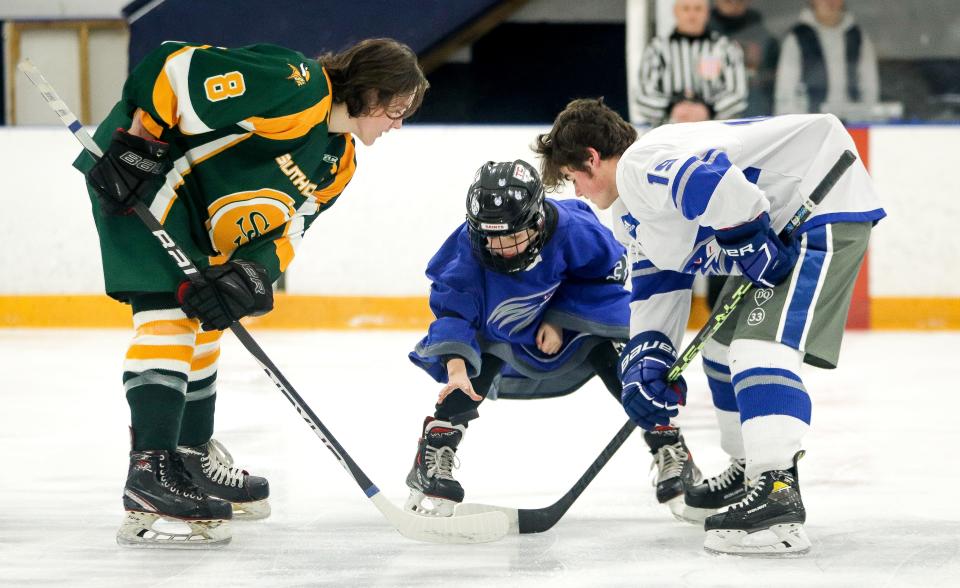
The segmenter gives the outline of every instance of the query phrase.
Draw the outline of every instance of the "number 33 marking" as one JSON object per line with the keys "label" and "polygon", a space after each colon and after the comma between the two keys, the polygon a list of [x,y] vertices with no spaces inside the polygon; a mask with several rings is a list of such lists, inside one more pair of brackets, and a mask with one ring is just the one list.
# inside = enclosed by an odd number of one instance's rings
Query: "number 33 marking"
{"label": "number 33 marking", "polygon": [[206,79],[204,83],[207,98],[213,102],[219,101],[242,95],[245,91],[245,87],[243,75],[239,71],[235,71],[224,74],[213,76]]}

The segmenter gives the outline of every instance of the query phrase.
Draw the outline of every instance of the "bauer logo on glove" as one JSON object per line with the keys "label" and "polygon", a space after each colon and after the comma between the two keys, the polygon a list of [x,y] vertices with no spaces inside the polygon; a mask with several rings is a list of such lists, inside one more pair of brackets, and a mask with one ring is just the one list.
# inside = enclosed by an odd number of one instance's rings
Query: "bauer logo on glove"
{"label": "bauer logo on glove", "polygon": [[676,352],[665,334],[655,331],[647,331],[634,336],[621,353],[620,376],[622,387],[621,401],[625,410],[633,421],[643,429],[652,430],[658,425],[668,425],[671,417],[678,415],[678,407],[685,404],[687,385],[682,377],[672,382],[667,381],[669,370],[676,357]]}
{"label": "bauer logo on glove", "polygon": [[260,316],[273,309],[273,291],[267,282],[267,271],[257,263],[243,260],[232,260],[224,264],[209,267],[202,271],[204,282],[183,281],[177,291],[177,298],[187,317],[200,319],[203,330],[225,330],[236,321],[247,316]]}

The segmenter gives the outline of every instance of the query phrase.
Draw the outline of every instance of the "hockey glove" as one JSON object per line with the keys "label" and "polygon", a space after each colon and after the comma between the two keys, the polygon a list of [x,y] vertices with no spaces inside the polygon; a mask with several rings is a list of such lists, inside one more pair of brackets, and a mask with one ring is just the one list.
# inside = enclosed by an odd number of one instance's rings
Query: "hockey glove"
{"label": "hockey glove", "polygon": [[114,133],[110,144],[104,154],[86,174],[87,180],[97,193],[102,212],[109,215],[128,214],[136,199],[145,199],[151,196],[159,187],[164,176],[172,167],[167,156],[169,146],[163,142],[146,139],[129,133],[118,128]]}
{"label": "hockey glove", "polygon": [[234,260],[221,265],[212,266],[202,271],[205,282],[197,283],[189,281],[182,282],[177,291],[177,299],[187,317],[200,319],[203,330],[224,330],[236,321],[246,316],[260,316],[273,309],[273,292],[266,270],[258,264],[250,261]]}
{"label": "hockey glove", "polygon": [[676,357],[676,353],[665,334],[655,331],[646,331],[633,337],[621,353],[620,360],[620,377],[622,385],[622,405],[629,416],[637,425],[646,430],[652,430],[658,425],[668,425],[671,417],[678,415],[680,405],[685,405],[687,386],[682,377],[671,383],[666,382],[667,374]]}
{"label": "hockey glove", "polygon": [[715,237],[723,252],[739,266],[743,274],[757,287],[774,287],[785,279],[793,269],[799,255],[799,243],[791,239],[786,244],[779,238],[770,226],[769,215],[765,212],[755,219],[732,228],[717,231]]}

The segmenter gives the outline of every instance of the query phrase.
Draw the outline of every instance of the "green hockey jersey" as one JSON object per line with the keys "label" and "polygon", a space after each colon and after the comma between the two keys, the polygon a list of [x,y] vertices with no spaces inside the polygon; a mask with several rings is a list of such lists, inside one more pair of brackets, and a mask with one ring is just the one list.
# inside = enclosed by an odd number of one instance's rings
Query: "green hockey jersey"
{"label": "green hockey jersey", "polygon": [[[287,268],[302,237],[319,213],[331,206],[349,182],[356,168],[354,139],[348,134],[331,134],[328,129],[332,102],[329,78],[318,62],[294,51],[267,44],[233,49],[168,42],[148,55],[132,72],[124,87],[122,97],[95,134],[95,141],[105,149],[115,128],[128,128],[139,108],[140,123],[159,140],[169,143],[173,168],[148,205],[155,217],[200,267],[235,257],[255,261],[265,266],[274,281]],[[183,277],[136,217],[103,216],[94,202],[94,215],[100,237],[107,293],[124,300],[128,292],[172,292]],[[74,164],[83,172],[92,165],[92,157],[83,153]]]}

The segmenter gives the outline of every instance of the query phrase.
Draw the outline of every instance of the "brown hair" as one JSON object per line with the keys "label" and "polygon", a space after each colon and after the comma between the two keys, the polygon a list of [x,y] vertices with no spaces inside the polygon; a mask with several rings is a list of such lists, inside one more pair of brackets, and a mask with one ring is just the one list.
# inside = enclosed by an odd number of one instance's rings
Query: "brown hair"
{"label": "brown hair", "polygon": [[576,99],[570,102],[557,117],[550,132],[537,137],[533,150],[542,157],[542,180],[545,187],[554,190],[562,186],[564,179],[560,167],[581,171],[587,170],[585,163],[589,156],[587,150],[590,146],[598,151],[602,159],[621,155],[637,139],[637,131],[616,112],[604,104],[602,97],[595,99]]}
{"label": "brown hair", "polygon": [[322,54],[317,59],[326,70],[330,79],[333,103],[346,103],[350,117],[362,116],[380,108],[387,110],[396,98],[413,96],[411,107],[403,113],[402,118],[410,116],[418,109],[429,86],[415,54],[409,46],[388,38],[375,38],[363,40],[340,52]]}

